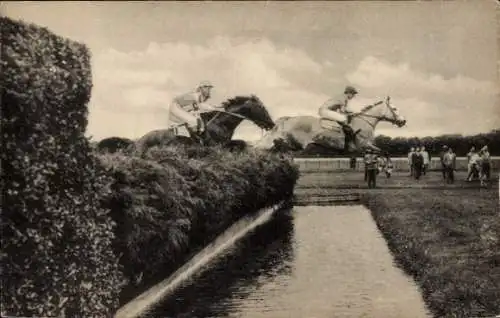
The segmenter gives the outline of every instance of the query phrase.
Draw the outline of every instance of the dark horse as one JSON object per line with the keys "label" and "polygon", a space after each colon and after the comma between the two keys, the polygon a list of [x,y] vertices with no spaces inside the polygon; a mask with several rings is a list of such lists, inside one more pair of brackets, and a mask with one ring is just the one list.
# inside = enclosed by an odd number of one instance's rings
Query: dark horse
{"label": "dark horse", "polygon": [[191,135],[191,137],[176,135],[175,128],[171,128],[160,130],[154,130],[148,133],[136,141],[132,146],[132,151],[142,155],[150,148],[154,146],[185,145],[221,146],[234,149],[235,145],[243,147],[244,142],[232,140],[233,135],[236,129],[241,122],[246,119],[251,121],[262,129],[269,130],[274,128],[275,124],[261,100],[254,94],[249,96],[237,96],[222,103],[223,111],[213,111],[201,113],[201,117],[205,125],[205,129],[203,133],[199,135]]}

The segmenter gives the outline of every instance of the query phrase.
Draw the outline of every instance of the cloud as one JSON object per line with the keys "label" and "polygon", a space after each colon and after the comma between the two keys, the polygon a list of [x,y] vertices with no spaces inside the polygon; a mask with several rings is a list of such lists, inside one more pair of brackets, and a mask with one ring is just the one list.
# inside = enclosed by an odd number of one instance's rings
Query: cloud
{"label": "cloud", "polygon": [[351,82],[366,88],[374,88],[379,89],[387,87],[396,94],[401,93],[419,93],[466,94],[489,94],[495,91],[494,83],[478,80],[460,75],[450,79],[444,79],[440,74],[428,74],[412,69],[408,63],[392,64],[372,56],[367,56],[358,65],[356,70],[347,75],[347,79]]}
{"label": "cloud", "polygon": [[[142,51],[127,52],[111,49],[95,54],[93,60],[93,74],[94,86],[90,107],[88,134],[97,139],[113,136],[137,138],[151,130],[165,128],[168,120],[168,104],[173,96],[193,89],[200,80],[208,79],[215,84],[213,103],[218,103],[232,96],[253,93],[260,97],[274,119],[282,116],[317,115],[317,109],[328,98],[335,87],[340,91],[346,79],[361,91],[352,104],[354,110],[390,95],[393,103],[408,120],[407,127],[397,128],[387,123],[380,123],[375,133],[393,136],[419,136],[452,133],[473,134],[500,127],[500,117],[497,100],[498,92],[494,83],[463,76],[445,78],[438,74],[425,73],[415,69],[408,63],[393,64],[378,58],[368,56],[344,76],[336,76],[338,70],[333,63],[326,61],[319,63],[303,51],[292,47],[279,47],[267,39],[252,39],[217,37],[204,44],[192,44],[187,42],[151,43]],[[260,138],[261,130],[251,123],[244,121],[237,130],[233,138],[252,140]]]}
{"label": "cloud", "polygon": [[[236,38],[216,37],[205,45],[197,45],[183,42],[167,43],[151,43],[142,51],[126,52],[110,49],[95,55],[93,62],[93,73],[94,87],[91,101],[88,134],[98,139],[111,136],[137,138],[151,130],[165,127],[168,117],[167,107],[171,99],[176,95],[191,90],[202,80],[207,79],[213,82],[215,86],[212,102],[218,103],[232,96],[253,93],[261,98],[274,118],[286,115],[310,113],[315,115],[317,108],[328,96],[298,86],[293,82],[305,76],[320,76],[323,67],[304,52],[294,48],[279,48],[267,39],[259,39],[250,41]],[[235,138],[252,139],[260,137],[260,129],[249,123],[244,122],[235,134]]]}
{"label": "cloud", "polygon": [[500,126],[500,115],[498,107],[498,90],[494,82],[482,81],[461,75],[447,79],[440,75],[421,72],[414,69],[407,63],[393,64],[369,55],[361,61],[353,71],[348,73],[346,77],[350,82],[360,88],[360,96],[367,98],[382,97],[389,94],[408,121],[407,127],[400,129],[379,129],[378,134],[382,132],[409,136],[414,135],[419,136],[452,133],[474,134],[491,130]]}

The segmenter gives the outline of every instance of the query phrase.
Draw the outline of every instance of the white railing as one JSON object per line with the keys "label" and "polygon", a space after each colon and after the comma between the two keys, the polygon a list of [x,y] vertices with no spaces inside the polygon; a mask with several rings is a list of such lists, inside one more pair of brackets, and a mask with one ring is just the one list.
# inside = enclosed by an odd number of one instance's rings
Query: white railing
{"label": "white railing", "polygon": [[[350,165],[350,158],[296,158],[292,160],[299,166],[300,171],[334,171],[351,170]],[[394,171],[409,171],[408,159],[400,157],[398,158],[392,158],[393,166]],[[457,170],[467,170],[467,157],[456,157],[456,166]],[[436,170],[441,169],[441,165],[439,157],[433,157],[429,165],[429,170]],[[500,156],[491,157],[491,169],[496,170],[500,168]],[[355,170],[360,171],[364,170],[363,158],[359,157],[356,160],[356,166]]]}

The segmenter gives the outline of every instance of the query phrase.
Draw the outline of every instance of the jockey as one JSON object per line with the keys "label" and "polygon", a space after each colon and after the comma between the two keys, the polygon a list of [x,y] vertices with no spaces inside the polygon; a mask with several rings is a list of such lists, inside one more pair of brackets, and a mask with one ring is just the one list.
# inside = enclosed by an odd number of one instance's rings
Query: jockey
{"label": "jockey", "polygon": [[208,81],[202,81],[194,91],[173,97],[170,107],[170,122],[174,125],[180,125],[185,124],[190,133],[200,133],[204,130],[203,123],[199,115],[199,111],[209,111],[216,110],[219,108],[205,102],[211,97],[211,90],[214,86]]}
{"label": "jockey", "polygon": [[333,98],[325,102],[319,109],[319,114],[322,119],[332,120],[338,122],[342,127],[344,132],[349,139],[350,140],[354,140],[355,134],[352,128],[349,124],[351,119],[352,113],[348,108],[348,104],[350,100],[356,96],[358,92],[354,87],[350,86],[346,86],[342,98],[337,99]]}

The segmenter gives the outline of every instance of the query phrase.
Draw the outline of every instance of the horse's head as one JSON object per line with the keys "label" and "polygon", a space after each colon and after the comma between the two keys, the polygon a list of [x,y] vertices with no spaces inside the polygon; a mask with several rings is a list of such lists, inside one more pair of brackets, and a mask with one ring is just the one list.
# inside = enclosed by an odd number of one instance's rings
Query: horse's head
{"label": "horse's head", "polygon": [[397,108],[392,105],[390,101],[390,97],[388,96],[385,101],[381,101],[372,105],[370,105],[364,108],[361,113],[365,113],[380,120],[386,121],[396,125],[399,127],[403,127],[406,123],[406,119],[400,114]]}
{"label": "horse's head", "polygon": [[388,96],[385,101],[385,103],[387,110],[385,116],[385,117],[388,121],[398,126],[398,127],[402,127],[406,125],[406,119],[400,114],[398,109],[390,103],[390,96]]}
{"label": "horse's head", "polygon": [[253,95],[247,96],[238,96],[229,100],[224,103],[224,107],[227,112],[238,114],[253,122],[258,126],[263,129],[268,130],[274,128],[275,124],[261,100],[257,96]]}

